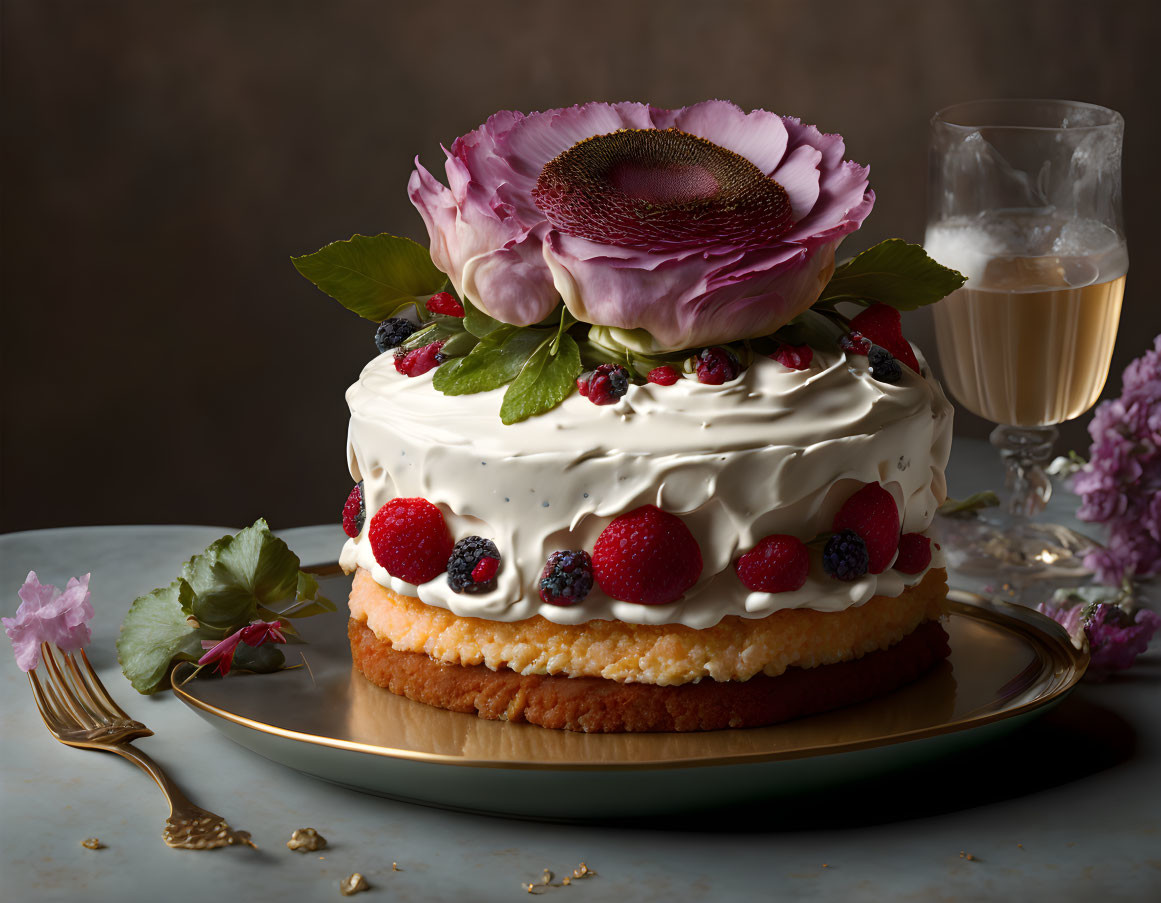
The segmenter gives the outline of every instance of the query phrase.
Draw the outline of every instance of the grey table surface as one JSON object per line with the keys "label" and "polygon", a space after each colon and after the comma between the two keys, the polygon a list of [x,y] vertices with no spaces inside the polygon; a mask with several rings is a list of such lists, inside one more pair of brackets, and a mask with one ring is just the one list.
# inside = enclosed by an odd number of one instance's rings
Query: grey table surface
{"label": "grey table surface", "polygon": [[[157,733],[138,743],[199,801],[253,834],[260,850],[233,848],[206,853],[170,850],[159,840],[166,809],[161,795],[144,773],[117,757],[71,750],[50,739],[37,714],[25,678],[8,652],[0,653],[2,756],[0,760],[0,898],[6,901],[267,900],[335,900],[340,878],[360,870],[375,887],[361,899],[491,901],[525,899],[522,883],[538,879],[545,868],[564,874],[584,859],[600,877],[547,891],[560,899],[640,901],[729,900],[1161,900],[1161,655],[1152,649],[1131,672],[1102,684],[1083,684],[1057,709],[1006,738],[865,786],[856,785],[817,800],[757,801],[752,806],[666,819],[589,825],[548,824],[443,811],[362,794],[314,780],[237,747],[168,693],[138,697],[119,672],[113,647],[119,624],[133,597],[170,581],[184,561],[227,530],[200,526],[107,526],[15,533],[0,537],[0,611],[14,613],[17,589],[29,569],[57,585],[91,569],[95,615],[90,656],[118,701]],[[954,496],[997,485],[1000,467],[984,442],[959,441],[948,473]],[[335,525],[282,531],[304,562],[334,561],[343,537]],[[331,843],[321,856],[294,855],[283,846],[293,828],[315,826]],[[1049,512],[1066,520],[1076,499],[1059,492]],[[97,835],[108,847],[93,853],[79,843]],[[972,581],[954,574],[952,584],[971,588]]]}

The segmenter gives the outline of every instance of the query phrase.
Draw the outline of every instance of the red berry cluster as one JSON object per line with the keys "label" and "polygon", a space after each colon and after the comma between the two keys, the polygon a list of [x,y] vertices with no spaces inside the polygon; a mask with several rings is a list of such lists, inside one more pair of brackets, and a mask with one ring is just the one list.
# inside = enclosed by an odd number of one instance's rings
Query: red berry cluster
{"label": "red berry cluster", "polygon": [[[900,520],[897,506],[891,494],[878,483],[868,483],[850,496],[831,522],[833,535],[824,552],[823,567],[832,576],[844,580],[856,579],[866,573],[881,573],[894,562],[894,568],[902,573],[917,574],[926,569],[931,561],[930,538],[917,533],[900,534]],[[796,590],[804,585],[809,569],[809,553],[805,544],[795,537],[781,534],[766,537],[736,561],[735,568],[741,582],[750,590],[774,593]]]}

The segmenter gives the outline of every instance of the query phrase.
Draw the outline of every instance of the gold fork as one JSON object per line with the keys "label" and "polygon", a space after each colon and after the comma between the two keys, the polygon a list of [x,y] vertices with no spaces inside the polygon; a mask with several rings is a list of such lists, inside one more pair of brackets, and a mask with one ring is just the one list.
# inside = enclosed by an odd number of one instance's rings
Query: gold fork
{"label": "gold fork", "polygon": [[130,745],[132,740],[153,735],[153,731],[131,717],[112,699],[89,662],[83,649],[79,651],[79,661],[74,653],[63,653],[49,643],[41,643],[41,655],[49,674],[43,685],[34,668],[28,675],[39,711],[50,733],[61,743],[78,748],[102,750],[115,753],[137,764],[153,778],[167,798],[171,809],[163,834],[164,842],[171,847],[187,849],[209,849],[238,844],[253,845],[247,832],[233,830],[220,816],[194,805],[151,758]]}

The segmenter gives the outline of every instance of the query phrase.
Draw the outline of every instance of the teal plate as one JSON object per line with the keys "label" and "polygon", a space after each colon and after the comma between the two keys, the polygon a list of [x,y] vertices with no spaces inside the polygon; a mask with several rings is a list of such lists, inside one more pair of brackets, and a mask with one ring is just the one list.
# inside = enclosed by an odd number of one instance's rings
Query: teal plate
{"label": "teal plate", "polygon": [[[310,644],[286,649],[292,664],[300,649],[308,666],[265,675],[235,674],[223,679],[188,679],[192,666],[184,664],[174,671],[175,693],[200,716],[236,742],[269,759],[318,778],[359,790],[423,804],[476,812],[562,820],[647,816],[749,802],[761,798],[802,794],[872,777],[989,740],[1047,711],[1073,688],[1089,663],[1087,653],[1076,650],[1061,627],[1030,609],[955,591],[947,627],[951,643],[951,657],[918,681],[876,700],[766,728],[691,733],[587,734],[548,730],[532,725],[489,721],[412,702],[370,684],[351,664],[345,609],[301,622]],[[350,580],[331,567],[316,568],[325,594],[341,602],[349,592]]]}

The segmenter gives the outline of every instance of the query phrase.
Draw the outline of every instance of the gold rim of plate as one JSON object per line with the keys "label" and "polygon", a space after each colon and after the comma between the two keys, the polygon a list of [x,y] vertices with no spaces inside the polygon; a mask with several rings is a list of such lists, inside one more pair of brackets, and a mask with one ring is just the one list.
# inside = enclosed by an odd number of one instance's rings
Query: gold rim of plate
{"label": "gold rim of plate", "polygon": [[[193,664],[181,662],[171,675],[174,692],[187,705],[237,726],[288,740],[329,748],[415,762],[478,768],[593,771],[704,767],[768,762],[851,752],[942,736],[1029,714],[1060,700],[1082,677],[1090,659],[1087,650],[1077,650],[1060,624],[1026,607],[957,590],[949,592],[952,660],[956,658],[957,627],[983,629],[1031,654],[1031,660],[1008,676],[991,703],[924,726],[836,740],[834,728],[841,720],[888,699],[905,709],[909,698],[899,695],[934,679],[932,675],[944,668],[943,685],[928,685],[927,695],[949,691],[954,698],[958,688],[948,663],[887,697],[766,728],[666,734],[571,734],[528,725],[489,721],[412,702],[373,685],[350,667],[357,693],[422,722],[410,730],[423,735],[425,718],[433,733],[452,731],[460,751],[451,753],[371,743],[306,729],[296,729],[245,715],[199,696],[198,690],[229,685],[231,681],[262,682],[263,694],[277,691],[272,675],[237,675],[221,681],[187,681]],[[524,756],[478,755],[466,751],[473,731],[510,751],[509,739],[530,751]],[[713,751],[716,740],[743,735],[750,741],[731,752]],[[338,574],[337,565],[324,565],[306,569],[324,578]],[[820,726],[819,737],[801,742],[804,727]],[[354,704],[349,686],[336,690],[349,709]],[[346,640],[346,615],[341,605],[342,639]]]}

